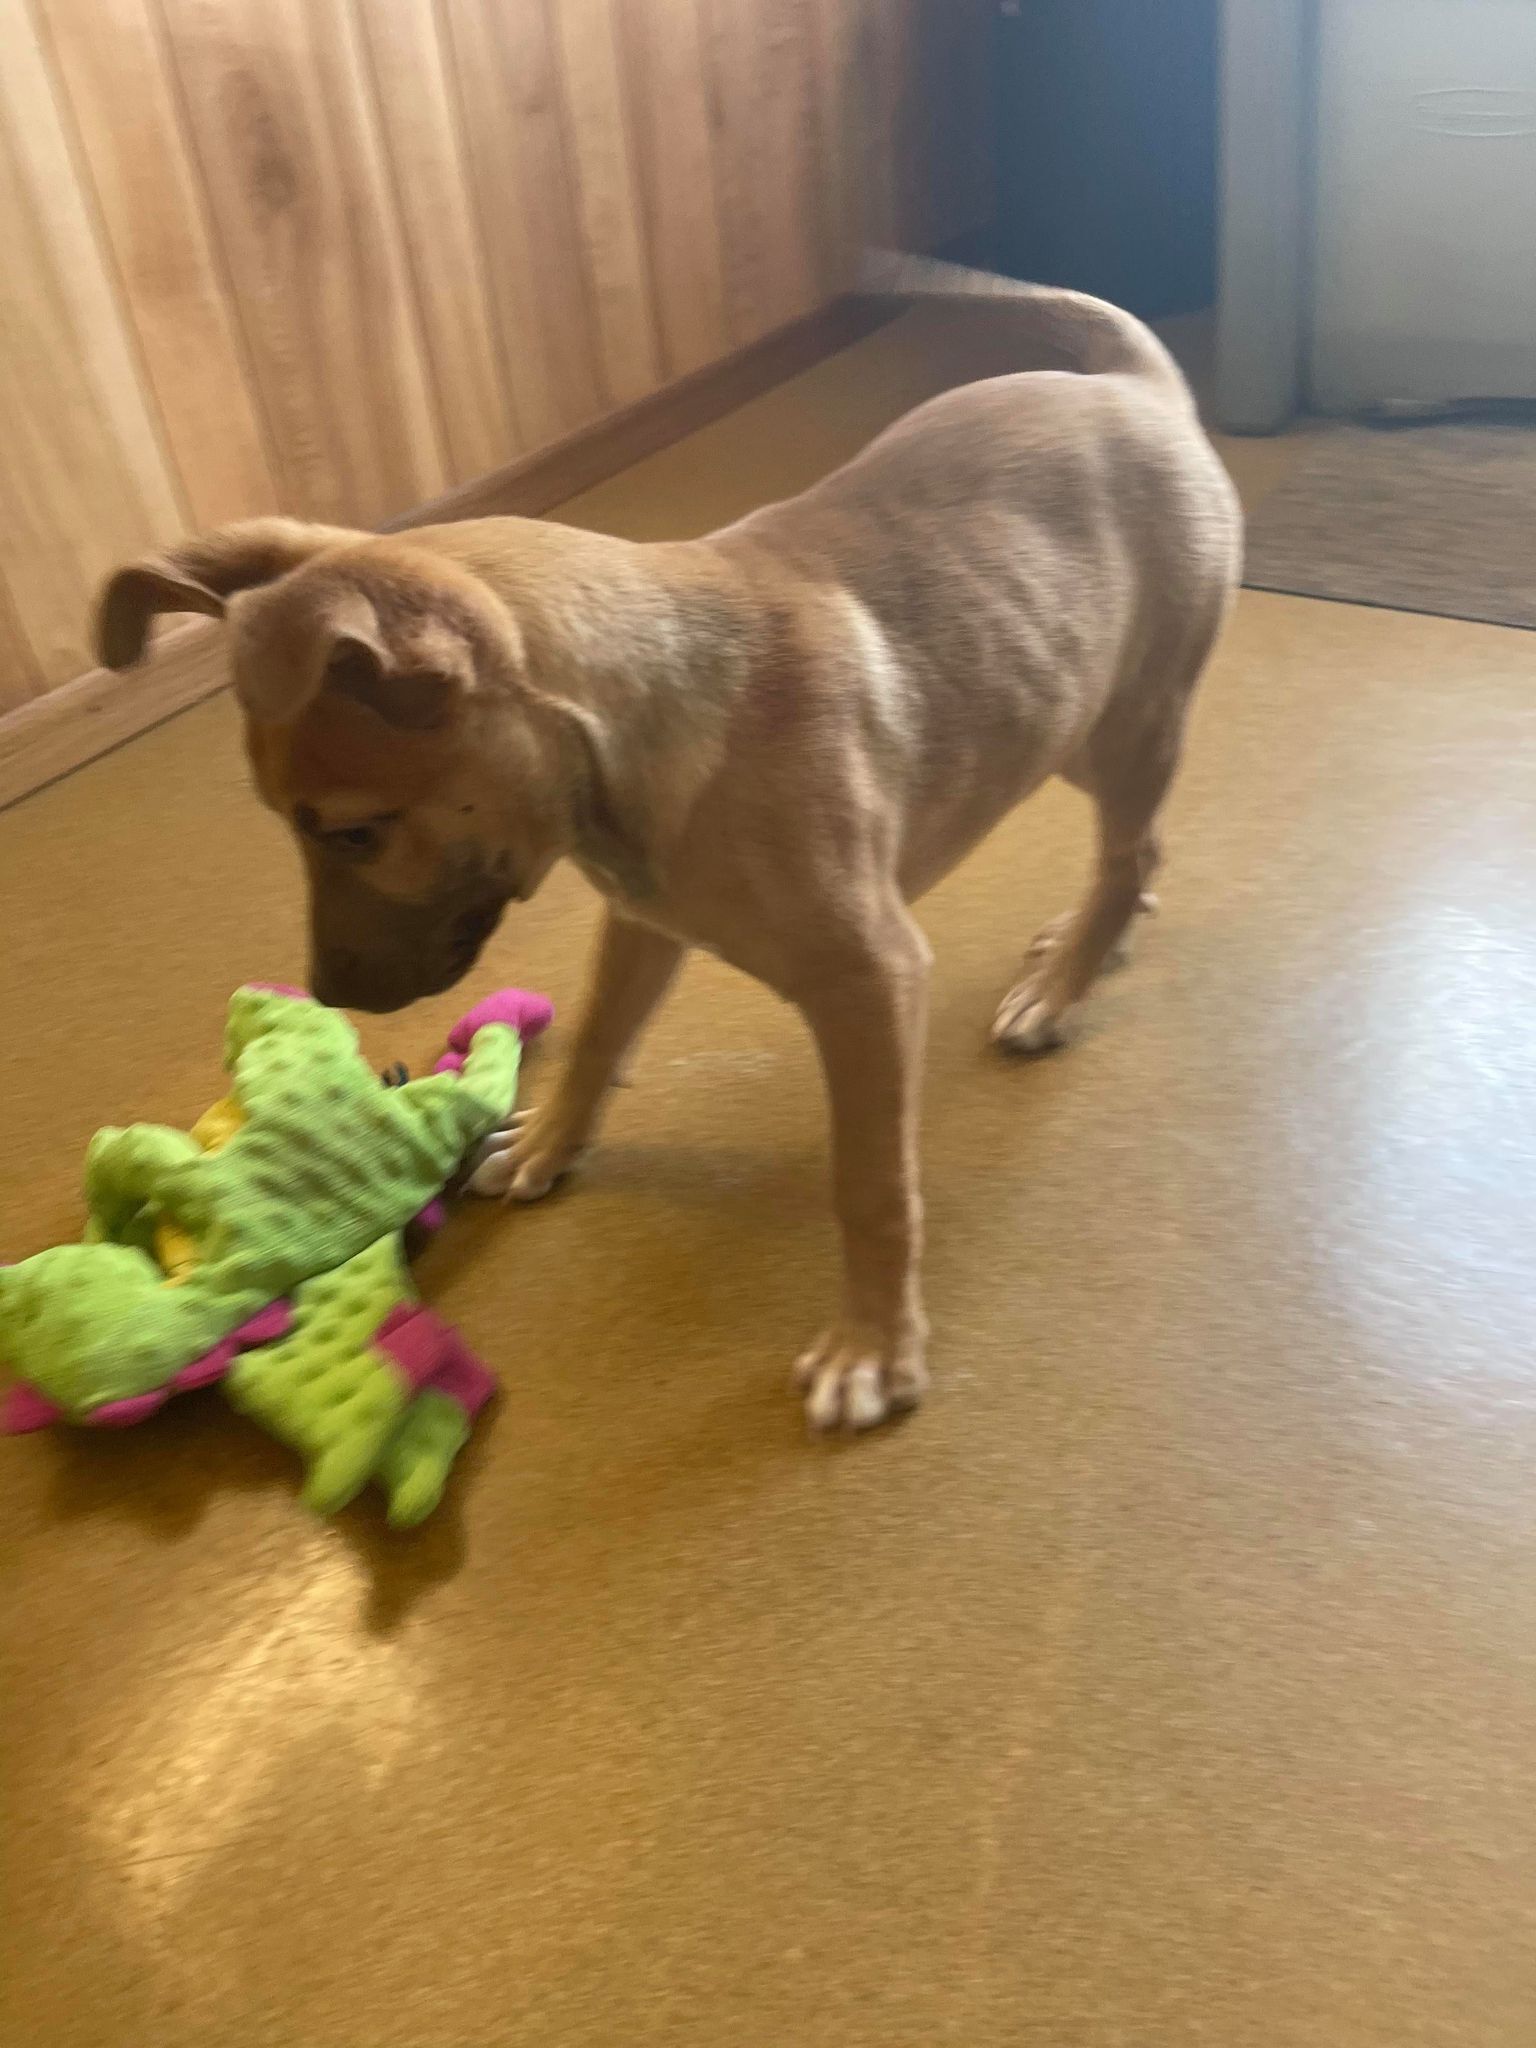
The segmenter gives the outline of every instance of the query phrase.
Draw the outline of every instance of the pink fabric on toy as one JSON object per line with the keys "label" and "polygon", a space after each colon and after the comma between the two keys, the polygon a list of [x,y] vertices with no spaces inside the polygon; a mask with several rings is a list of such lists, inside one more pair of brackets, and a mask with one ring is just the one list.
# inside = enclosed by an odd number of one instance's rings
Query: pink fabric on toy
{"label": "pink fabric on toy", "polygon": [[[142,1394],[103,1404],[82,1418],[90,1427],[120,1428],[136,1425],[160,1409],[172,1395],[204,1386],[224,1377],[238,1352],[283,1339],[292,1326],[293,1314],[286,1300],[278,1300],[259,1311],[210,1351],[181,1369],[165,1385]],[[22,1434],[45,1428],[63,1419],[64,1411],[29,1385],[17,1383],[0,1402],[0,1434]]]}
{"label": "pink fabric on toy", "polygon": [[476,1032],[487,1025],[499,1023],[513,1027],[525,1042],[539,1035],[553,1019],[553,1006],[545,996],[529,991],[510,987],[494,993],[469,1010],[454,1026],[448,1035],[448,1047],[452,1052],[467,1053]]}
{"label": "pink fabric on toy", "polygon": [[511,1025],[526,1043],[547,1028],[553,1017],[553,1005],[542,994],[515,988],[508,988],[494,993],[480,1002],[456,1023],[448,1035],[448,1048],[431,1069],[435,1073],[451,1073],[461,1071],[475,1033],[486,1025],[497,1023]]}
{"label": "pink fabric on toy", "polygon": [[[141,1395],[103,1404],[81,1418],[91,1428],[118,1428],[136,1425],[163,1407],[172,1394],[178,1390],[179,1375],[170,1384]],[[232,1352],[222,1359],[220,1374],[227,1369]]]}
{"label": "pink fabric on toy", "polygon": [[307,1001],[314,1000],[309,991],[290,985],[267,981],[255,981],[245,985],[257,991],[276,994],[298,1000]]}
{"label": "pink fabric on toy", "polygon": [[165,1387],[96,1408],[84,1419],[93,1427],[131,1427],[159,1409],[174,1394],[210,1385],[225,1376],[239,1352],[283,1339],[292,1327],[292,1309],[284,1299],[269,1304],[200,1358],[180,1369]]}
{"label": "pink fabric on toy", "polygon": [[0,1402],[0,1433],[10,1435],[28,1433],[48,1427],[60,1419],[63,1412],[36,1389],[25,1383],[16,1383],[9,1388]]}
{"label": "pink fabric on toy", "polygon": [[237,1334],[241,1340],[240,1349],[250,1349],[266,1343],[280,1341],[291,1333],[294,1321],[294,1312],[287,1298],[280,1298],[258,1311],[242,1326]]}
{"label": "pink fabric on toy", "polygon": [[431,1308],[401,1306],[389,1315],[374,1336],[374,1345],[389,1357],[413,1393],[429,1387],[456,1400],[471,1420],[495,1390],[495,1378],[468,1348],[458,1330],[441,1319]]}
{"label": "pink fabric on toy", "polygon": [[373,1344],[388,1357],[413,1393],[434,1381],[445,1357],[450,1328],[431,1310],[402,1304],[389,1314],[374,1335]]}
{"label": "pink fabric on toy", "polygon": [[470,1350],[457,1329],[449,1327],[450,1349],[432,1385],[458,1402],[468,1418],[473,1419],[496,1391],[496,1380],[489,1368]]}

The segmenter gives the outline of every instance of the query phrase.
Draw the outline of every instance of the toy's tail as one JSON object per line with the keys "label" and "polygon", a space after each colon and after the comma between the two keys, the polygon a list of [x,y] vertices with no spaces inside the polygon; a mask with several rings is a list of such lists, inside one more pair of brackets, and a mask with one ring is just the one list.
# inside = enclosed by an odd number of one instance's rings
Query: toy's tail
{"label": "toy's tail", "polygon": [[939,299],[992,302],[1017,321],[1022,353],[1033,359],[1020,367],[1046,367],[1038,359],[1085,374],[1142,377],[1187,392],[1182,375],[1167,349],[1139,319],[1108,302],[1075,291],[1017,281],[991,272],[892,251],[867,251],[860,282],[865,293],[910,301]]}

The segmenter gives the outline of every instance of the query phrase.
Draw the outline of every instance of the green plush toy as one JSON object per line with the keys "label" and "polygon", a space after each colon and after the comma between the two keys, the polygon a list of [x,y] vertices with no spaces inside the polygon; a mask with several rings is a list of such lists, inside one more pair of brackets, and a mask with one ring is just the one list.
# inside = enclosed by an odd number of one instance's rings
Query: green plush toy
{"label": "green plush toy", "polygon": [[115,1426],[140,1420],[176,1391],[223,1378],[234,1403],[299,1452],[307,1465],[306,1502],[332,1513],[374,1476],[385,1486],[392,1522],[408,1525],[430,1511],[493,1381],[455,1332],[419,1304],[406,1265],[403,1237],[478,1143],[504,1124],[514,1103],[522,1042],[546,1026],[551,1011],[545,999],[512,989],[486,1000],[457,1025],[438,1069],[424,1079],[388,1088],[369,1069],[348,1021],[296,991],[249,985],[232,998],[224,1048],[231,1092],[188,1134],[149,1124],[99,1133],[86,1159],[86,1239],[0,1270],[0,1352],[19,1377],[0,1410],[0,1429],[14,1433],[60,1420]]}

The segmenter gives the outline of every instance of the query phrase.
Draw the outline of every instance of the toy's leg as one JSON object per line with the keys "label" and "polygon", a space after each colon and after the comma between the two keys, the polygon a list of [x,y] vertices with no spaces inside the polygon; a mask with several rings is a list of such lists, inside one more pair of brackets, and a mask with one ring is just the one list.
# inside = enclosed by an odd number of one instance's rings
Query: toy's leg
{"label": "toy's leg", "polygon": [[388,1523],[395,1528],[415,1527],[437,1508],[453,1464],[471,1434],[471,1420],[460,1404],[448,1395],[428,1387],[413,1402],[396,1433],[381,1454],[374,1472],[386,1494]]}
{"label": "toy's leg", "polygon": [[372,1333],[359,1328],[355,1339],[332,1347],[314,1344],[314,1325],[327,1311],[345,1314],[345,1303],[338,1305],[336,1274],[308,1284],[306,1296],[320,1288],[320,1300],[310,1299],[301,1312],[301,1325],[289,1341],[246,1352],[231,1363],[224,1385],[231,1404],[298,1453],[306,1466],[302,1500],[315,1514],[336,1513],[366,1485],[382,1448],[397,1427],[416,1386],[368,1340]]}
{"label": "toy's leg", "polygon": [[685,950],[677,941],[609,913],[606,919],[583,1012],[569,1060],[550,1100],[510,1132],[488,1140],[467,1184],[477,1194],[533,1200],[543,1196],[567,1172],[591,1140],[607,1094],[620,1075],[626,1057],[678,972]]}
{"label": "toy's leg", "polygon": [[[338,1396],[345,1375],[346,1395],[333,1404],[328,1422],[323,1415],[309,1448],[312,1454],[302,1498],[311,1510],[326,1516],[348,1504],[388,1459],[391,1444],[419,1402],[421,1393],[449,1367],[458,1344],[457,1334],[429,1309],[403,1305],[385,1319],[362,1354],[336,1370]],[[469,1430],[466,1420],[455,1441],[452,1419],[426,1410],[430,1426],[419,1424],[425,1443],[442,1459],[442,1478]]]}
{"label": "toy's leg", "polygon": [[470,1353],[457,1331],[424,1312],[432,1327],[432,1335],[440,1360],[436,1376],[417,1396],[378,1459],[374,1472],[386,1492],[388,1521],[396,1528],[415,1526],[437,1507],[454,1461],[468,1439],[474,1418],[494,1391],[494,1381],[488,1370]]}

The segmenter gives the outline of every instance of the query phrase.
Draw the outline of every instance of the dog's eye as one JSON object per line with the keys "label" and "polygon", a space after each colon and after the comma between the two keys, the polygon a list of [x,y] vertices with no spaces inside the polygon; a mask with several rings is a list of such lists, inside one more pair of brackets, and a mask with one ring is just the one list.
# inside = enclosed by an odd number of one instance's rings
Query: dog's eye
{"label": "dog's eye", "polygon": [[310,805],[299,805],[294,814],[294,824],[303,835],[318,845],[353,860],[368,859],[382,850],[387,828],[395,822],[399,814],[391,813],[345,825],[325,826]]}
{"label": "dog's eye", "polygon": [[382,829],[376,824],[360,824],[334,829],[323,833],[324,843],[339,850],[360,855],[367,855],[377,851],[382,843]]}

